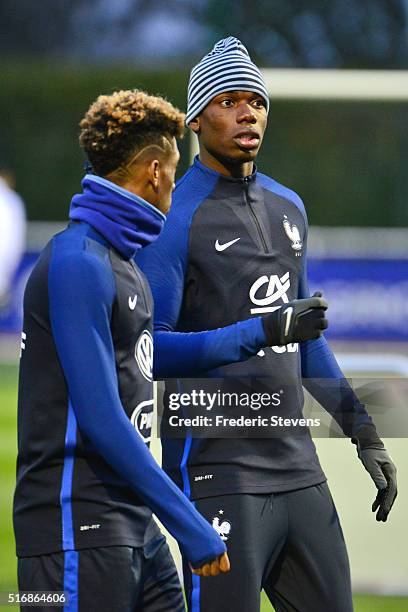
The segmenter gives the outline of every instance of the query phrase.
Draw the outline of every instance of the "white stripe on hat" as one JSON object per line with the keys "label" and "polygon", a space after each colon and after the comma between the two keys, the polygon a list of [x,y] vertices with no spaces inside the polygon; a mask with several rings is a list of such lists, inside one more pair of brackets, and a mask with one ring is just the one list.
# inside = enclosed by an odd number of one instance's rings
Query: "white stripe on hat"
{"label": "white stripe on hat", "polygon": [[211,82],[213,78],[215,78],[222,73],[230,72],[233,70],[239,73],[241,69],[246,72],[250,72],[260,78],[260,71],[251,63],[243,63],[236,60],[228,60],[211,67],[202,74],[190,81],[188,88],[188,94],[191,95],[204,81]]}
{"label": "white stripe on hat", "polygon": [[264,80],[257,66],[251,61],[247,49],[237,38],[231,36],[217,42],[212,51],[205,56],[191,71],[188,89],[188,105],[186,117],[186,124],[196,117],[211,100],[220,93],[230,91],[250,91],[258,94],[265,99],[267,112],[269,108],[269,98]]}
{"label": "white stripe on hat", "polygon": [[196,83],[194,88],[189,91],[189,98],[198,98],[204,95],[217,83],[224,81],[238,80],[241,79],[247,81],[254,81],[254,83],[259,83],[259,73],[256,72],[246,67],[240,67],[237,71],[237,66],[233,65],[227,69],[213,75],[209,75],[209,78],[204,80],[200,83]]}

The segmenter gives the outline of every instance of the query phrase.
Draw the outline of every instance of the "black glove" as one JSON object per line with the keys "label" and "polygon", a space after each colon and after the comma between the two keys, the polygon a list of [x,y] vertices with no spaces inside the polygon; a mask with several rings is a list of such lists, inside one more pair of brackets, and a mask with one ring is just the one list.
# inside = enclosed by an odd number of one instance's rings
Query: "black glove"
{"label": "black glove", "polygon": [[372,505],[372,511],[376,512],[376,520],[386,522],[389,513],[395,501],[397,494],[396,468],[383,443],[377,434],[374,425],[367,425],[360,430],[352,440],[357,447],[358,456],[361,461],[373,480],[378,490],[377,496]]}
{"label": "black glove", "polygon": [[321,292],[317,292],[310,298],[294,300],[285,304],[278,309],[263,318],[263,324],[266,337],[269,346],[282,345],[317,338],[321,336],[323,330],[328,327],[328,322],[325,316],[325,312],[328,306],[327,302],[323,299]]}

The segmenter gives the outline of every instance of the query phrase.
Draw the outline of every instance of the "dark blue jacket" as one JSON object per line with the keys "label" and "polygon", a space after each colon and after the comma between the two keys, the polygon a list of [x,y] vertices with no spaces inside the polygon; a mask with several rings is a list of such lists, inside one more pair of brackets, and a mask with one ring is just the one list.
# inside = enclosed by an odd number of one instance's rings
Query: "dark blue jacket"
{"label": "dark blue jacket", "polygon": [[[283,386],[289,390],[286,402],[291,414],[301,415],[303,403],[302,378],[312,380],[330,378],[349,389],[324,337],[298,345],[267,347],[261,317],[294,298],[309,297],[306,266],[308,225],[304,205],[296,193],[255,170],[252,176],[237,179],[224,176],[206,167],[196,158],[194,164],[178,183],[164,230],[156,242],[138,254],[137,261],[150,283],[155,304],[154,337],[156,349],[154,367],[156,377],[262,377],[275,392]],[[164,469],[193,497],[225,493],[288,490],[321,482],[325,479],[313,443],[309,435],[261,440],[162,440]],[[313,389],[315,395],[343,426],[344,422],[342,411],[352,413],[360,426],[368,417],[351,392],[345,409],[321,385]]]}
{"label": "dark blue jacket", "polygon": [[69,228],[54,237],[41,254],[27,284],[24,301],[24,331],[19,383],[17,484],[14,507],[14,522],[18,557],[113,545],[142,546],[159,532],[152,518],[152,510],[179,542],[186,557],[195,565],[224,552],[225,546],[217,534],[160,468],[148,449],[152,427],[153,387],[152,299],[148,283],[132,259],[136,250],[155,238],[163,225],[164,215],[142,200],[100,177],[85,177],[84,193],[74,198]]}

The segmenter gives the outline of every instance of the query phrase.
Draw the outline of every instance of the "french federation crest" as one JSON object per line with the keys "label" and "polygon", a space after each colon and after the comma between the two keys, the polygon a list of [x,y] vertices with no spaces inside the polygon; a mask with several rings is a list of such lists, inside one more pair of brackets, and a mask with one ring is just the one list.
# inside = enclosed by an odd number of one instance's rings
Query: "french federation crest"
{"label": "french federation crest", "polygon": [[[220,519],[219,516],[215,516],[212,521],[212,525],[219,535],[223,541],[228,541],[231,530],[231,523],[227,520]],[[220,509],[219,514],[221,515],[225,512]]]}
{"label": "french federation crest", "polygon": [[291,224],[286,215],[284,215],[283,224],[284,229],[287,236],[291,242],[291,246],[295,251],[297,256],[301,256],[301,252],[303,245],[302,241],[301,241],[299,232],[298,228],[295,224]]}

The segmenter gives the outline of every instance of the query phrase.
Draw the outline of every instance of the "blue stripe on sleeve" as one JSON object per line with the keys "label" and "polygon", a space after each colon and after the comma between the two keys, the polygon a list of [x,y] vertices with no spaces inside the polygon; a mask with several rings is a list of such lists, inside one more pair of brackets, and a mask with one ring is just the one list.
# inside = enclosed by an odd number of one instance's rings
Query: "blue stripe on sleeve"
{"label": "blue stripe on sleeve", "polygon": [[62,544],[63,550],[74,550],[75,548],[72,515],[72,490],[75,456],[77,424],[71,401],[68,402],[67,421],[65,440],[65,453],[60,495],[60,499],[62,519],[62,534],[63,542]]}
{"label": "blue stripe on sleeve", "polygon": [[[185,438],[182,458],[180,464],[180,470],[182,477],[183,487],[183,491],[184,495],[190,499],[191,493],[191,488],[188,471],[188,460],[191,449],[192,443],[192,433],[191,428],[189,428]],[[180,380],[177,380],[177,388],[179,393],[182,393],[182,385]]]}
{"label": "blue stripe on sleeve", "polygon": [[183,485],[183,492],[186,496],[186,497],[190,498],[191,494],[191,490],[188,471],[188,460],[192,444],[192,435],[190,430],[186,436],[184,446],[182,459],[180,465],[180,470],[182,475]]}

